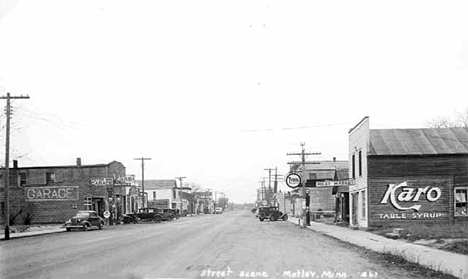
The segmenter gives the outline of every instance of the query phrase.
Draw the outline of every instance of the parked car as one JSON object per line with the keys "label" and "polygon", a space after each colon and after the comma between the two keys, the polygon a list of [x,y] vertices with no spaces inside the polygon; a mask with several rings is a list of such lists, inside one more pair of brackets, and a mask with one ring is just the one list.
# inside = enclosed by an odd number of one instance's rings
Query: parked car
{"label": "parked car", "polygon": [[180,217],[179,209],[167,209],[167,211],[172,212],[176,219],[179,219]]}
{"label": "parked car", "polygon": [[163,219],[161,220],[166,221],[171,221],[176,218],[176,212],[170,209],[157,209],[159,210],[159,214],[161,214]]}
{"label": "parked car", "polygon": [[257,213],[257,217],[258,217],[260,221],[265,221],[263,220],[268,219],[271,221],[276,221],[280,219],[281,220],[286,221],[288,220],[288,216],[287,214],[280,211],[279,211],[278,207],[274,206],[262,206],[258,208]]}
{"label": "parked car", "polygon": [[217,214],[222,214],[223,212],[223,211],[222,207],[216,207],[214,213]]}
{"label": "parked car", "polygon": [[73,229],[81,229],[85,231],[93,227],[97,227],[98,229],[102,229],[104,225],[104,220],[94,211],[78,211],[76,215],[67,221],[66,221],[64,225],[67,231],[71,231]]}
{"label": "parked car", "polygon": [[159,223],[163,220],[163,216],[160,214],[158,209],[156,208],[141,208],[137,211],[139,212],[128,214],[123,217],[124,223],[131,223],[129,222],[137,223],[141,220],[142,221],[152,221],[155,223]]}

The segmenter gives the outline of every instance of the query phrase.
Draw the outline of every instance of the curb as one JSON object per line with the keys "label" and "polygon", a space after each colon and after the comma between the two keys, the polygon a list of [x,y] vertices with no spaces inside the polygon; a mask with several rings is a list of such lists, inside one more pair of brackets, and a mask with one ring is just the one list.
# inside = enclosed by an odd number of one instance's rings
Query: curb
{"label": "curb", "polygon": [[[10,240],[13,239],[20,238],[29,237],[47,234],[61,233],[66,232],[65,228],[63,228],[61,229],[47,230],[31,232],[15,233],[10,233]],[[0,237],[1,242],[2,241],[5,241],[5,237],[3,233]]]}
{"label": "curb", "polygon": [[[358,230],[315,222],[311,222],[311,226],[305,228],[324,234],[339,240],[356,245],[360,247],[380,253],[388,253],[402,258],[409,262],[417,264],[433,270],[449,274],[462,279],[468,279],[468,257],[464,255],[449,252],[436,249],[415,244],[407,243],[377,235],[364,231]],[[301,221],[298,217],[290,217],[288,221],[295,225],[299,225]]]}

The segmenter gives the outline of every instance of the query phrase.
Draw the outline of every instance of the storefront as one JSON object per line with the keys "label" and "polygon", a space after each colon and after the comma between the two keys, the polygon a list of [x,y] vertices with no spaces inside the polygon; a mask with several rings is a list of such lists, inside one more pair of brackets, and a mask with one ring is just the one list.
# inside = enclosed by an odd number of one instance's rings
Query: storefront
{"label": "storefront", "polygon": [[[14,166],[10,170],[10,185],[9,189],[10,199],[10,215],[14,224],[37,223],[60,223],[66,221],[80,210],[94,210],[102,217],[105,210],[115,209],[116,216],[123,208],[119,206],[125,202],[125,187],[115,185],[118,177],[125,177],[125,168],[121,163],[114,161],[108,164],[81,165],[81,159],[77,159],[77,165],[62,166],[18,167],[18,162],[14,161]],[[0,202],[4,208],[4,191],[0,191]]]}
{"label": "storefront", "polygon": [[350,177],[356,181],[355,185],[350,186],[351,202],[350,206],[351,216],[351,225],[359,227],[367,227],[421,223],[442,224],[464,222],[468,221],[467,209],[468,181],[468,128],[426,129],[391,129],[377,130],[369,129],[369,119],[366,118],[350,131]]}

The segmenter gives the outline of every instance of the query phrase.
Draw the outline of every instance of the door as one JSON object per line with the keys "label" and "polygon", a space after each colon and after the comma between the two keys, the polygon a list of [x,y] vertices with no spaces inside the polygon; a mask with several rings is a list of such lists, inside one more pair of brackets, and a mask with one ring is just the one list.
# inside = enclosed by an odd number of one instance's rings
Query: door
{"label": "door", "polygon": [[90,220],[91,226],[99,226],[99,221],[100,221],[98,216],[97,213],[93,212],[91,213],[90,214]]}
{"label": "door", "polygon": [[358,199],[358,194],[356,193],[352,193],[352,223],[353,225],[357,225],[357,221]]}

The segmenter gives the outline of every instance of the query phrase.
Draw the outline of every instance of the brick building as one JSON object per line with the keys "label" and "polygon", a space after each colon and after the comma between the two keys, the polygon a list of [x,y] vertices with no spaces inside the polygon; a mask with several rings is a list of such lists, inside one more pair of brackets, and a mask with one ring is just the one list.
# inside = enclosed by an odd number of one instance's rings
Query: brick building
{"label": "brick building", "polygon": [[468,128],[422,129],[369,129],[369,117],[365,118],[349,131],[350,178],[355,180],[355,184],[350,186],[350,197],[351,225],[359,227],[368,227],[397,224],[426,222],[441,224],[464,222],[468,221],[467,207],[468,191]]}
{"label": "brick building", "polygon": [[[129,190],[131,186],[127,180],[124,165],[116,161],[106,164],[82,165],[79,157],[76,165],[54,166],[19,167],[17,161],[14,161],[13,166],[10,170],[10,185],[9,189],[10,203],[10,218],[12,224],[35,223],[59,223],[64,222],[80,210],[96,210],[101,217],[106,210],[113,212],[115,217],[128,211],[136,201]],[[0,193],[0,198],[2,213],[2,224],[4,221],[5,202],[4,197],[5,191],[3,175],[6,169],[0,169],[1,182]]]}

